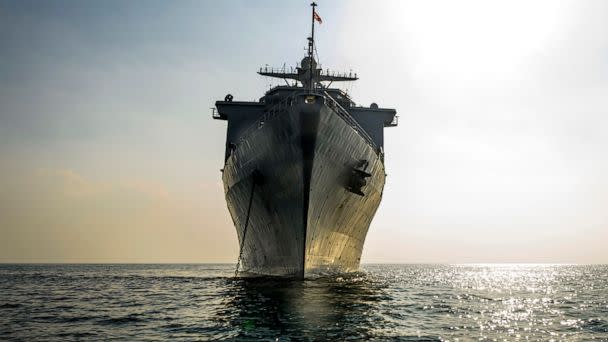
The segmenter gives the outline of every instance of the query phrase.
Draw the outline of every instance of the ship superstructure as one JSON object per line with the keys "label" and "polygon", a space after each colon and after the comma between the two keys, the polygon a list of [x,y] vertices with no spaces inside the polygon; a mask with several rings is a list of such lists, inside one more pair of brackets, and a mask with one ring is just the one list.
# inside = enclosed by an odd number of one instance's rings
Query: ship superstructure
{"label": "ship superstructure", "polygon": [[313,55],[314,47],[314,22],[319,19],[312,3],[312,32],[308,40],[308,53],[297,68],[287,71],[283,69],[263,68],[258,71],[260,75],[285,79],[287,85],[274,87],[256,102],[236,101],[230,94],[214,105],[213,118],[227,121],[227,138],[222,176],[228,208],[238,233],[240,251],[238,268],[241,274],[301,277],[314,272],[345,272],[357,270],[368,229],[380,202],[385,182],[384,153],[384,128],[397,126],[396,111],[372,105],[368,107],[358,107],[344,91],[331,87],[333,82],[358,80],[357,75],[352,73],[331,73],[318,67]]}

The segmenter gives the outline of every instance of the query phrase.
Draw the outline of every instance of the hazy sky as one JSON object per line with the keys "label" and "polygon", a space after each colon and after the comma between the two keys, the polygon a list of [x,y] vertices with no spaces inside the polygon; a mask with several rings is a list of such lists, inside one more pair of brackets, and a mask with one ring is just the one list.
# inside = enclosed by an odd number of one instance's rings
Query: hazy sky
{"label": "hazy sky", "polygon": [[[211,120],[209,107],[230,92],[239,100],[257,100],[273,81],[254,74],[260,66],[293,66],[303,57],[310,21],[308,1],[0,1],[0,262],[235,262],[238,252],[237,236],[225,205],[221,183],[225,122]],[[608,1],[420,1],[416,2],[320,1],[318,11],[324,21],[317,31],[319,59],[325,69],[356,71],[361,79],[347,88],[357,103],[397,108],[401,126],[387,130],[385,140],[387,179],[384,198],[371,227],[364,250],[363,262],[553,262],[608,263],[608,74]]]}

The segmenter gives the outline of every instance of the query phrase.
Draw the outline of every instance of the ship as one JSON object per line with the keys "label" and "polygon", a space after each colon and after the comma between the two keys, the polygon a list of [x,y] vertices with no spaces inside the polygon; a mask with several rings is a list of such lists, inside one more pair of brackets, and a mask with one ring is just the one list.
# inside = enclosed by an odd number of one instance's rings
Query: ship
{"label": "ship", "polygon": [[270,276],[294,278],[304,278],[315,274],[346,273],[358,270],[366,236],[373,218],[380,204],[386,179],[384,160],[384,128],[397,126],[396,109],[381,108],[374,102],[368,107],[356,105],[346,91],[332,87],[333,82],[358,81],[357,73],[340,73],[321,68],[314,57],[316,49],[314,36],[315,22],[322,22],[313,1],[311,33],[308,39],[307,53],[296,68],[259,68],[258,75],[282,79],[286,84],[272,87],[257,101],[236,101],[231,93],[216,103],[212,111],[213,119],[227,121],[224,165],[221,170],[226,203],[238,235],[239,251],[235,275],[244,276]]}

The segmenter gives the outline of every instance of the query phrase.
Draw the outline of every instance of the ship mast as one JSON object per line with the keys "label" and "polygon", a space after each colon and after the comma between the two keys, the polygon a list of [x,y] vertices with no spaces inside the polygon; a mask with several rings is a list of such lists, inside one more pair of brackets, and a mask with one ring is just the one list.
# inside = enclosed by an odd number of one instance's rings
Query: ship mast
{"label": "ship mast", "polygon": [[307,56],[302,59],[300,66],[287,73],[284,68],[274,68],[264,67],[259,69],[258,74],[264,76],[284,79],[286,81],[290,79],[301,83],[303,88],[307,89],[309,92],[313,92],[318,87],[322,88],[325,86],[320,82],[327,81],[331,83],[337,81],[354,81],[358,79],[357,74],[352,72],[346,73],[324,71],[317,67],[317,63],[313,57],[315,48],[314,39],[315,19],[321,23],[321,19],[316,12],[317,3],[313,2],[311,4],[312,9],[311,18],[311,34],[308,38],[308,47]]}
{"label": "ship mast", "polygon": [[309,38],[308,51],[310,76],[309,83],[309,90],[312,92],[314,88],[313,75],[314,74],[313,69],[313,63],[314,41],[314,37],[315,15],[315,7],[318,5],[314,2],[312,2],[311,5],[312,9],[311,18],[311,35]]}

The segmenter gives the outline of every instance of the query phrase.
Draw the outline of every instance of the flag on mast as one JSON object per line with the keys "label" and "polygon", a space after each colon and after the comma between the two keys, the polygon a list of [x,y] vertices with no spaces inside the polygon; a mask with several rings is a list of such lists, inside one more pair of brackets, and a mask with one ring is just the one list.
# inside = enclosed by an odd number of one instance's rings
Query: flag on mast
{"label": "flag on mast", "polygon": [[313,18],[320,24],[322,24],[322,20],[320,16],[317,14],[316,10],[313,9]]}

